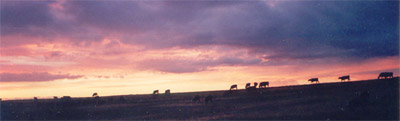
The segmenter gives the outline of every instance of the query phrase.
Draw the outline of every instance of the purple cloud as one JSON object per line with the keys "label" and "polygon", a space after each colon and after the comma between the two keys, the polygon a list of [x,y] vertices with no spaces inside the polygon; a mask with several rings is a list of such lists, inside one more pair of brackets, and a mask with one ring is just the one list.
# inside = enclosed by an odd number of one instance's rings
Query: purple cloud
{"label": "purple cloud", "polygon": [[[26,34],[32,36],[63,36],[76,43],[84,42],[99,41],[106,37],[115,37],[125,44],[142,45],[149,49],[154,49],[178,47],[191,49],[200,46],[232,46],[244,48],[256,54],[264,54],[269,55],[264,57],[272,61],[285,59],[308,60],[326,58],[352,59],[358,62],[369,58],[393,56],[399,56],[399,45],[398,10],[399,6],[398,1],[330,1],[326,2],[316,1],[281,1],[269,7],[264,1],[246,1],[228,2],[204,1],[200,2],[188,1],[153,1],[149,2],[133,1],[119,1],[115,2],[105,1],[68,1],[61,4],[63,8],[63,14],[71,16],[71,20],[56,19],[54,13],[50,13],[51,9],[48,4],[55,2],[10,2],[2,5],[2,35],[11,33]],[[9,27],[18,27],[26,29],[26,31],[15,31]],[[35,31],[28,27],[36,26]],[[24,7],[18,7],[21,3]]]}
{"label": "purple cloud", "polygon": [[209,70],[210,67],[221,66],[245,66],[256,65],[260,63],[261,63],[261,59],[244,59],[232,57],[220,57],[222,58],[214,59],[216,60],[210,59],[191,60],[179,59],[154,59],[142,61],[137,64],[137,68],[147,70],[153,70],[162,72],[173,73],[183,73],[198,72],[202,71]]}

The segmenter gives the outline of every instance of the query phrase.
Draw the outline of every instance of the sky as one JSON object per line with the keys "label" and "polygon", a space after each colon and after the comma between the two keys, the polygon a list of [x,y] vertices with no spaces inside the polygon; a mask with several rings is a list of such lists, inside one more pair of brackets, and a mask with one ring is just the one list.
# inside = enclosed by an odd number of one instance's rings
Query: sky
{"label": "sky", "polygon": [[354,80],[376,79],[380,72],[393,71],[395,76],[399,76],[399,1],[278,1],[274,0],[262,1],[255,0],[247,1],[178,1],[172,0],[158,1],[82,1],[15,1],[1,0],[0,9],[0,99],[31,99],[35,96],[39,98],[49,98],[53,96],[89,97],[96,91],[100,96],[138,94],[150,94],[154,90],[177,92],[205,91],[210,90],[227,90],[233,84],[237,84],[241,90],[246,83],[269,81],[271,86],[281,86],[309,84],[308,79],[319,77],[320,83],[339,82],[338,76],[349,75]]}

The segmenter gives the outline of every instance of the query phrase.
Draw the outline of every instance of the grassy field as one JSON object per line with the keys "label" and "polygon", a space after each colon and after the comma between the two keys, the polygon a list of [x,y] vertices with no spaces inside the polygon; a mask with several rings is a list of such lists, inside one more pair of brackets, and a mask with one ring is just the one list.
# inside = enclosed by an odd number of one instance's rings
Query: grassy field
{"label": "grassy field", "polygon": [[[168,96],[161,94],[156,96],[152,95],[130,95],[93,98],[72,98],[71,100],[55,99],[23,100],[1,101],[1,120],[60,120],[64,119],[73,120],[136,120],[140,119],[151,120],[210,120],[214,119],[221,120],[283,120],[288,119],[311,120],[399,120],[399,77],[390,79],[357,81],[293,86],[277,87],[248,91],[244,90],[226,91],[193,92],[187,93],[172,93]],[[213,95],[213,102],[205,104],[204,98],[209,95]],[[192,102],[192,98],[198,94],[201,98],[200,102]]]}

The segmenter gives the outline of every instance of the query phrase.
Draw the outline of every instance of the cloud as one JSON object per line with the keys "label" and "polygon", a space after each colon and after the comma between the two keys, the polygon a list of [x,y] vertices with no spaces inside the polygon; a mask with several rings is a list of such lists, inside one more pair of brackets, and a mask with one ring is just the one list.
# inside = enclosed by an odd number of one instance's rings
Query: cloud
{"label": "cloud", "polygon": [[31,73],[0,73],[0,82],[39,82],[48,81],[52,81],[60,79],[76,79],[84,77],[83,75],[79,75],[61,74],[51,74],[47,72],[35,72]]}
{"label": "cloud", "polygon": [[[49,24],[52,24],[52,16],[49,9],[49,8],[46,6],[52,2],[36,1],[37,2],[29,1],[19,1],[15,2],[9,1],[2,1],[1,8],[1,23],[2,27],[1,28],[6,30],[7,31],[2,30],[2,34],[6,34],[9,32],[17,32],[29,27],[30,26],[35,26],[39,27],[41,26],[45,26]],[[16,31],[11,31],[14,30]]]}
{"label": "cloud", "polygon": [[[117,40],[123,44],[143,46],[149,50],[176,48],[193,49],[200,46],[232,46],[246,49],[255,55],[265,55],[258,58],[268,59],[272,63],[282,60],[292,63],[302,59],[304,63],[309,60],[322,59],[328,60],[334,58],[356,62],[371,58],[380,57],[398,56],[399,54],[398,1],[338,1],[334,2],[308,1],[281,1],[272,4],[264,1],[244,1],[228,2],[204,1],[200,2],[188,1],[153,1],[149,2],[133,1],[119,1],[115,2],[105,1],[69,1],[61,2],[8,2],[1,7],[2,23],[2,35],[10,36],[15,35],[31,36],[47,38],[42,41],[54,41],[66,44],[89,47],[92,42],[100,42],[106,38],[111,38]],[[168,72],[194,72],[204,70],[207,66],[199,67],[183,67],[178,69],[154,67]],[[2,43],[20,42],[5,38]],[[193,62],[183,62],[179,65],[186,65],[191,66]],[[69,16],[68,19],[61,19],[60,15]],[[55,3],[60,6],[58,8],[52,7]],[[63,38],[61,39],[48,39],[50,38]],[[230,62],[224,62],[227,66]],[[224,60],[228,61],[238,61],[236,60]],[[33,41],[24,41],[28,43]]]}
{"label": "cloud", "polygon": [[244,59],[232,57],[219,57],[221,58],[213,59],[202,59],[198,60],[194,59],[177,59],[179,58],[173,59],[155,59],[145,60],[138,63],[136,68],[147,70],[153,70],[162,72],[173,73],[183,73],[198,72],[208,70],[213,67],[220,66],[247,66],[256,65],[260,63],[262,59]]}

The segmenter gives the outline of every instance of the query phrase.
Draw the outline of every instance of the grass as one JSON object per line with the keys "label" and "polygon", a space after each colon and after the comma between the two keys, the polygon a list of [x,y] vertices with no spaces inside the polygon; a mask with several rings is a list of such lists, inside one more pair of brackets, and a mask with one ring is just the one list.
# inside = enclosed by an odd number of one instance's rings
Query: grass
{"label": "grass", "polygon": [[[126,95],[122,100],[120,96],[100,97],[100,99],[88,98],[74,98],[70,101],[63,101],[59,99],[40,99],[36,101],[30,100],[13,100],[1,102],[1,119],[4,120],[209,120],[213,119],[220,120],[286,120],[290,119],[305,120],[399,120],[399,77],[396,78],[384,80],[371,80],[336,83],[332,83],[292,86],[278,87],[267,88],[249,92],[245,90],[236,90],[228,95],[224,95],[225,91],[196,92],[184,93],[173,93],[169,96],[161,95],[156,96],[150,95]],[[362,99],[367,103],[360,103],[361,106],[355,107],[349,107],[349,102],[356,100],[364,92],[369,92],[369,96]],[[204,98],[208,95],[213,95],[214,101],[208,104],[204,104]],[[196,95],[201,95],[201,102],[195,103],[191,102],[192,97]]]}

